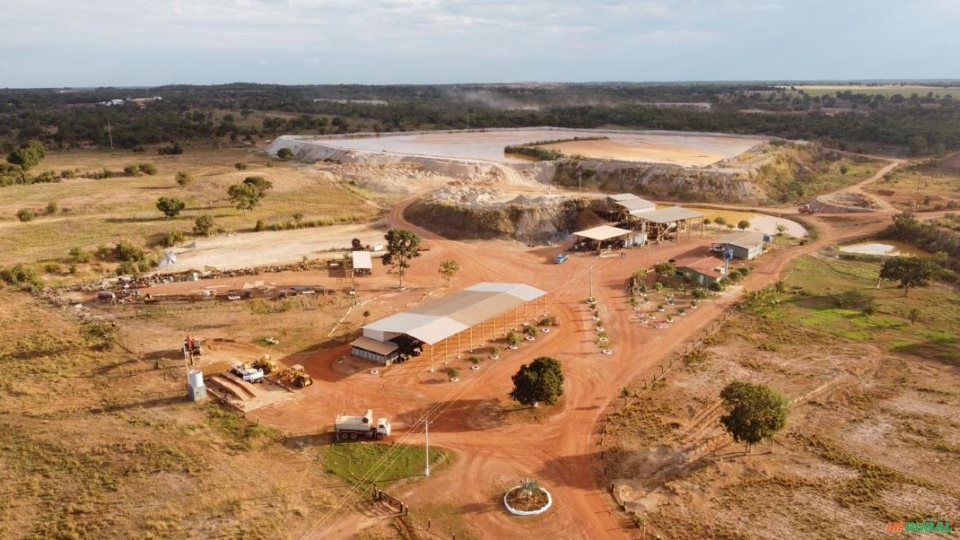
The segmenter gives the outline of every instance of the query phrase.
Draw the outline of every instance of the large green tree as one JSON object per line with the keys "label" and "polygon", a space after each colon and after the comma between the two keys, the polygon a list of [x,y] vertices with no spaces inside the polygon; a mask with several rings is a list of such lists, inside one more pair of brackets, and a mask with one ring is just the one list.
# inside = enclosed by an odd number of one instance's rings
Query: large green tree
{"label": "large green tree", "polygon": [[239,210],[248,210],[252,209],[258,205],[262,198],[258,190],[255,186],[244,183],[231,185],[228,189],[228,195],[232,204]]}
{"label": "large green tree", "polygon": [[7,156],[7,161],[12,164],[21,166],[25,170],[29,169],[38,164],[45,157],[45,152],[43,144],[37,140],[31,140],[22,145]]}
{"label": "large green tree", "polygon": [[170,197],[160,197],[156,204],[157,209],[169,218],[177,217],[185,207],[185,203],[178,199]]}
{"label": "large green tree", "polygon": [[909,256],[907,257],[894,257],[886,260],[881,267],[879,278],[886,280],[899,281],[898,288],[904,289],[904,296],[908,295],[909,289],[913,287],[926,287],[930,281],[940,275],[941,269],[937,264],[927,259]]}
{"label": "large green tree", "polygon": [[556,359],[549,357],[538,357],[529,365],[524,364],[513,377],[514,388],[509,395],[514,400],[526,405],[533,405],[540,401],[554,406],[559,398],[563,395],[563,387],[564,379],[561,363]]}
{"label": "large green tree", "polygon": [[786,398],[776,391],[764,385],[740,381],[736,381],[729,384],[719,394],[728,412],[719,419],[736,442],[745,442],[748,451],[755,445],[766,439],[770,439],[786,425],[789,404]]}
{"label": "large green tree", "polygon": [[399,277],[399,287],[403,289],[403,278],[407,270],[410,266],[409,260],[420,256],[419,250],[421,238],[411,231],[403,229],[390,229],[385,236],[385,240],[387,241],[386,252],[382,259],[383,265],[392,265],[395,269]]}

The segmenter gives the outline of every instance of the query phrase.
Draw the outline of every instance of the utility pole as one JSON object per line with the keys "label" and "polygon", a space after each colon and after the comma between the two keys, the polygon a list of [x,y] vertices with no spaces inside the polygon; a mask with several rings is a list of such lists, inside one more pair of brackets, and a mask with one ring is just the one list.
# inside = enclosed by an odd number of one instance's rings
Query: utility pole
{"label": "utility pole", "polygon": [[425,428],[425,476],[428,477],[430,476],[429,447],[429,421],[426,419],[424,420]]}
{"label": "utility pole", "polygon": [[594,299],[594,292],[593,287],[592,272],[593,266],[589,266],[589,299]]}
{"label": "utility pole", "polygon": [[110,144],[111,150],[114,150],[114,147],[112,139],[112,129],[109,119],[108,122],[108,133]]}

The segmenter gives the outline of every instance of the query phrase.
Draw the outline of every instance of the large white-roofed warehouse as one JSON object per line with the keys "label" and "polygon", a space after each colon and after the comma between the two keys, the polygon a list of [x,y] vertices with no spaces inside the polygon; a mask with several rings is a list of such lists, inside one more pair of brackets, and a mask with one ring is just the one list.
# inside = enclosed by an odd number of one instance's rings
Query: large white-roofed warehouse
{"label": "large white-roofed warehouse", "polygon": [[525,323],[535,324],[538,318],[545,314],[545,292],[525,284],[483,282],[445,297],[384,318],[363,327],[363,336],[351,343],[352,355],[387,365],[408,356],[416,356],[418,352],[430,357],[431,361],[448,359],[451,353],[456,357],[464,351],[471,351],[513,330],[520,330]]}

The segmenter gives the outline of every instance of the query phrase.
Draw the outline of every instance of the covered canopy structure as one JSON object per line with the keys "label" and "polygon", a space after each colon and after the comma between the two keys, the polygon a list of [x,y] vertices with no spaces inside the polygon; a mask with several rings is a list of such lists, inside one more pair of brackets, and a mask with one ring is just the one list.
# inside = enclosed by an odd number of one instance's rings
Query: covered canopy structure
{"label": "covered canopy structure", "polygon": [[641,244],[643,240],[639,238],[634,231],[609,225],[603,225],[580,231],[574,232],[573,235],[582,238],[595,241],[598,243],[597,247],[599,251],[603,250],[604,242],[610,242],[615,239],[621,238],[625,239],[625,244]]}
{"label": "covered canopy structure", "polygon": [[[495,333],[498,325],[505,334],[511,314],[513,321],[512,328],[516,328],[521,319],[519,308],[524,307],[523,322],[528,316],[527,304],[545,296],[545,292],[525,284],[484,282],[474,285],[443,298],[384,318],[363,327],[363,336],[351,343],[354,355],[384,363],[388,363],[404,352],[395,350],[407,347],[411,350],[430,345],[430,355],[438,345],[443,345],[444,355],[448,349],[447,341],[456,336],[458,351],[462,334],[469,331],[469,345],[473,348],[473,330],[478,327],[481,335],[488,330],[491,322]],[[385,352],[391,346],[396,348]]]}
{"label": "covered canopy structure", "polygon": [[627,220],[632,216],[651,211],[656,210],[656,204],[650,201],[641,198],[633,194],[627,193],[622,193],[608,196],[607,205],[613,219],[621,221]]}
{"label": "covered canopy structure", "polygon": [[354,274],[359,275],[368,275],[372,273],[372,261],[370,252],[366,251],[352,251],[352,266]]}
{"label": "covered canopy structure", "polygon": [[690,233],[692,229],[691,224],[696,223],[700,225],[700,233],[703,234],[703,220],[705,214],[679,206],[675,206],[639,213],[634,216],[642,225],[642,230],[653,236],[658,243],[662,241],[671,230],[675,230],[679,233],[684,227]]}

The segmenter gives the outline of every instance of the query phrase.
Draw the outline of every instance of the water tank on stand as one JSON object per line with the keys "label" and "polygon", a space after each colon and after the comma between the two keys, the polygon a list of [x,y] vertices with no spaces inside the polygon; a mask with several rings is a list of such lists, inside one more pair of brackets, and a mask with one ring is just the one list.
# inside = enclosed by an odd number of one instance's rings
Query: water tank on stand
{"label": "water tank on stand", "polygon": [[199,370],[191,370],[188,375],[188,397],[193,401],[200,401],[206,397],[206,389],[203,378],[203,372]]}

